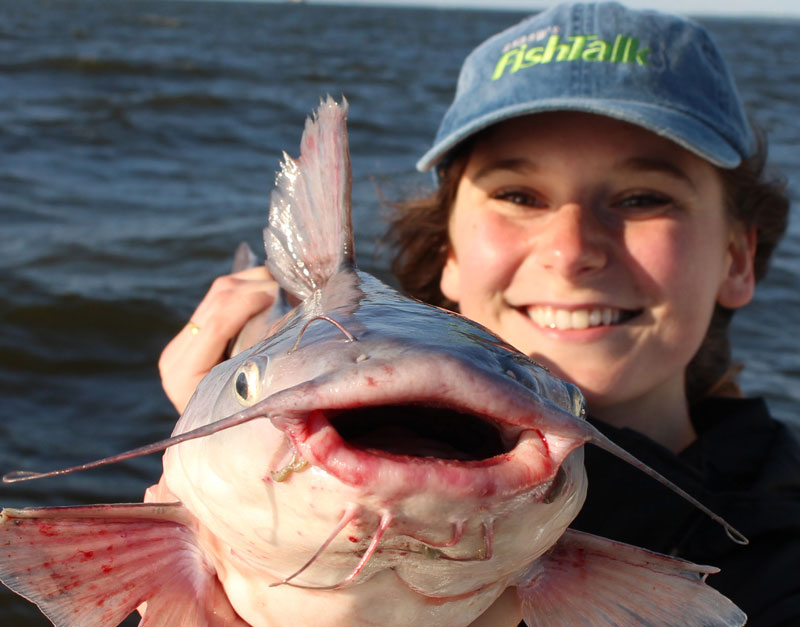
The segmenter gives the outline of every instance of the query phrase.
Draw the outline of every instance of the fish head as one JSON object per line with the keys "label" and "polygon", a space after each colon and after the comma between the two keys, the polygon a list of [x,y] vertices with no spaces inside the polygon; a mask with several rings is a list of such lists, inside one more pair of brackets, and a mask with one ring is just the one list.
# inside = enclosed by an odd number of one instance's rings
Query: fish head
{"label": "fish head", "polygon": [[369,275],[351,269],[340,273],[287,317],[268,339],[214,369],[202,382],[175,429],[177,434],[248,411],[252,419],[204,438],[181,443],[166,451],[164,467],[168,486],[226,548],[248,565],[281,581],[326,546],[291,584],[312,587],[334,587],[360,583],[387,569],[407,587],[429,597],[445,598],[471,594],[514,575],[555,543],[581,507],[587,489],[580,448],[587,436],[581,416],[584,401],[576,387],[557,379],[484,328],[456,314],[405,298]]}

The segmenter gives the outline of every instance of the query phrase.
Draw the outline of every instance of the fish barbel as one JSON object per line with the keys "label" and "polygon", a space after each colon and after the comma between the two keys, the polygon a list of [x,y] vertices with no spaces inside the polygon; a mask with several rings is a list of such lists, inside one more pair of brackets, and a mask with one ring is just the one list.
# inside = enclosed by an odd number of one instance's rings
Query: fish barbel
{"label": "fish barbel", "polygon": [[3,480],[12,481],[59,474],[164,449],[162,478],[139,504],[3,510],[0,523],[0,581],[33,602],[58,626],[115,625],[139,607],[143,626],[251,625],[255,626],[466,625],[515,625],[523,615],[528,625],[742,625],[746,617],[733,603],[704,583],[712,569],[567,529],[584,501],[587,483],[582,461],[582,444],[592,442],[638,464],[583,420],[583,398],[577,388],[556,378],[482,327],[458,315],[408,298],[356,268],[350,207],[350,169],[345,122],[347,107],[328,98],[306,124],[299,160],[285,156],[272,196],[265,242],[269,269],[285,290],[303,302],[265,329],[262,340],[214,368],[201,382],[169,439],[99,462],[53,473],[10,473]]}

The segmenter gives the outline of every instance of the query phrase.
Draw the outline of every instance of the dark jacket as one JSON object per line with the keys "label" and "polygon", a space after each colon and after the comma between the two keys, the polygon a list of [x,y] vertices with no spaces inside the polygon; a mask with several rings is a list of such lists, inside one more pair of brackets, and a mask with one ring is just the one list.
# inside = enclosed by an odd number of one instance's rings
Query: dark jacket
{"label": "dark jacket", "polygon": [[747,547],[733,543],[721,526],[647,476],[596,447],[586,446],[586,465],[589,482],[587,502],[571,527],[721,569],[720,573],[709,576],[708,582],[732,600],[749,615],[748,625],[755,627],[800,626],[800,445],[787,427],[771,418],[764,402],[759,399],[706,399],[692,409],[691,417],[699,438],[678,456],[635,431],[611,427],[596,420],[591,421],[608,437],[689,492],[750,539]]}

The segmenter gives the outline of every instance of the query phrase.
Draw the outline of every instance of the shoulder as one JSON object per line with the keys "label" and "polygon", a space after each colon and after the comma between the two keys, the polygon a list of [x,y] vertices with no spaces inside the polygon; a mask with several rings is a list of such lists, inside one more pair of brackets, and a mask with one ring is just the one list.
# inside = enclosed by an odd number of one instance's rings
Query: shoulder
{"label": "shoulder", "polygon": [[708,539],[710,529],[694,538],[695,551],[721,569],[709,582],[738,603],[748,614],[752,625],[776,626],[800,624],[800,578],[795,573],[800,560],[800,445],[793,429],[771,417],[765,403],[759,399],[709,399],[695,409],[706,413],[692,415],[699,428],[698,449],[685,451],[694,464],[703,464],[708,488],[714,493],[715,507],[750,539],[748,546],[721,544],[704,556],[698,544]]}
{"label": "shoulder", "polygon": [[575,522],[576,528],[720,568],[721,572],[709,578],[709,583],[737,603],[751,618],[751,624],[770,626],[800,624],[800,578],[795,573],[800,560],[800,445],[790,429],[770,416],[766,405],[760,399],[710,399],[693,408],[692,417],[698,432],[698,440],[677,456],[639,433],[596,423],[606,435],[702,501],[750,539],[748,546],[735,545],[716,523],[645,476],[603,452],[588,447],[586,453],[589,488],[586,504]]}
{"label": "shoulder", "polygon": [[693,465],[703,467],[706,483],[717,489],[750,490],[762,493],[784,494],[790,497],[800,495],[800,447],[796,433],[786,425],[774,419],[770,414],[765,402],[758,398],[739,399],[729,398],[711,398],[700,402],[692,408],[692,419],[698,434],[698,440],[679,456]]}

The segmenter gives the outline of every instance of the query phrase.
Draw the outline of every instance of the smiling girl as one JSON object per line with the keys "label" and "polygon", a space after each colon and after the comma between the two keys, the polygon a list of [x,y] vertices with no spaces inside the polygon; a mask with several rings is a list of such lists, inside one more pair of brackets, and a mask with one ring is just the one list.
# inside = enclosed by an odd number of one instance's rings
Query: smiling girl
{"label": "smiling girl", "polygon": [[[762,400],[741,398],[730,353],[728,326],[734,311],[748,303],[786,226],[788,203],[781,184],[764,176],[765,148],[748,123],[730,73],[704,28],[677,16],[605,3],[565,3],[522,22],[482,43],[464,62],[453,103],[445,115],[431,149],[419,160],[419,170],[434,170],[438,188],[429,196],[399,205],[389,233],[398,250],[393,269],[406,292],[430,303],[452,308],[481,323],[562,378],[575,382],[586,396],[590,419],[611,438],[695,495],[749,537],[749,546],[737,546],[699,512],[599,451],[587,449],[589,496],[575,527],[723,569],[708,581],[748,612],[752,625],[800,624],[800,452],[788,429],[771,418]],[[222,356],[225,345],[249,317],[270,304],[275,287],[264,269],[218,279],[185,328],[165,349],[160,363],[164,388],[179,411],[200,379]]]}
{"label": "smiling girl", "polygon": [[559,376],[579,385],[594,415],[614,425],[634,427],[678,452],[696,437],[688,416],[683,373],[706,333],[716,303],[733,308],[746,304],[753,292],[752,239],[742,225],[730,224],[725,212],[722,185],[714,167],[676,144],[628,123],[583,113],[559,112],[512,119],[492,127],[474,142],[458,185],[449,220],[450,246],[441,281],[442,294],[458,304],[461,312],[488,327]]}

